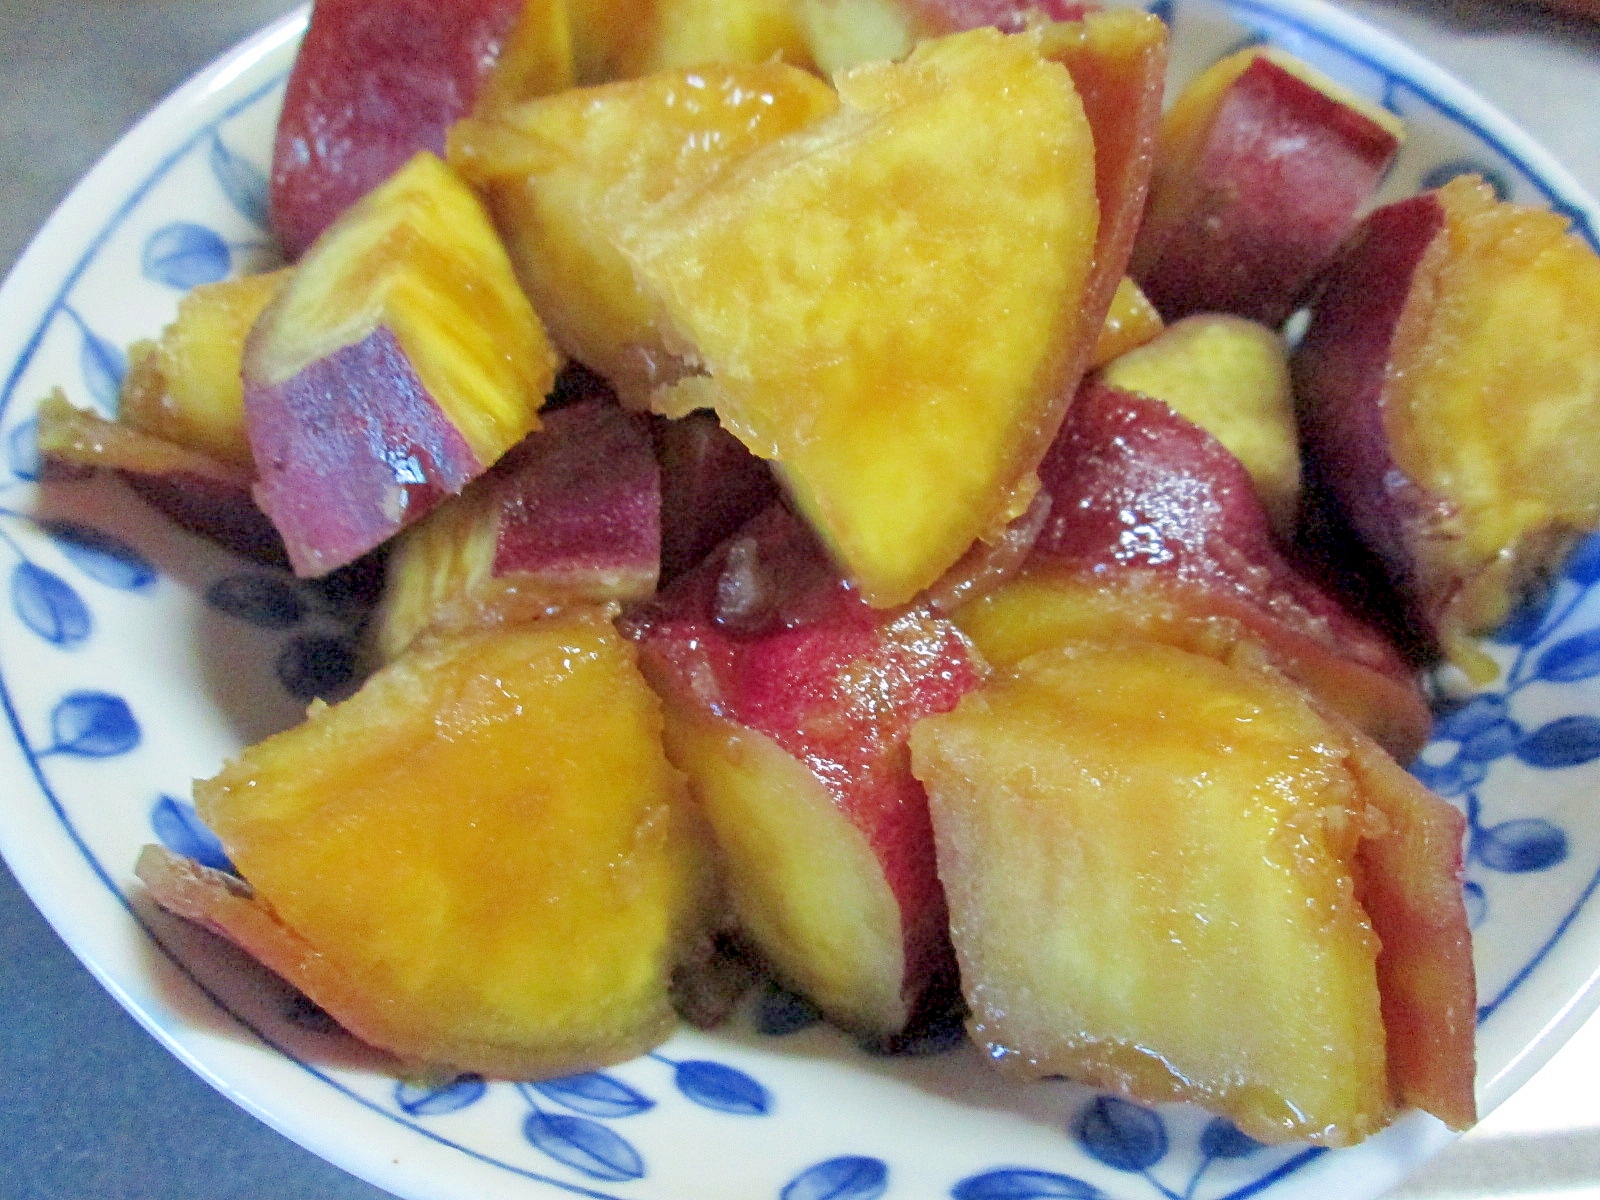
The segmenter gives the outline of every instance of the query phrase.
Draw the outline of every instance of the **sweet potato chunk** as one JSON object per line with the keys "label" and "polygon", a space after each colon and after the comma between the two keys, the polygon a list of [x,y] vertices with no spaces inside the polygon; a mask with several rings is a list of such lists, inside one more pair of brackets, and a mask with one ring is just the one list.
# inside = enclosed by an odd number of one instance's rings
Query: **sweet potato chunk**
{"label": "sweet potato chunk", "polygon": [[286,269],[198,286],[181,298],[176,319],[166,327],[158,341],[137,343],[130,351],[130,369],[120,397],[119,420],[135,429],[191,449],[253,473],[253,465],[245,422],[241,370],[246,338],[261,313],[287,282],[293,271]]}
{"label": "sweet potato chunk", "polygon": [[993,664],[1007,665],[1073,638],[1158,640],[1221,657],[1243,639],[1259,644],[1276,666],[1407,762],[1426,741],[1431,719],[1413,671],[1379,632],[1355,618],[1299,572],[1276,548],[1262,504],[1243,466],[1220,442],[1163,403],[1093,381],[1082,389],[1039,471],[1051,507],[1020,575],[959,609],[955,618]]}
{"label": "sweet potato chunk", "polygon": [[1287,346],[1273,330],[1250,319],[1223,314],[1203,314],[1179,320],[1149,341],[1104,366],[1098,378],[1114,387],[1159,399],[1210,434],[1236,456],[1249,473],[1278,537],[1286,544],[1291,540],[1300,507],[1301,462]]}
{"label": "sweet potato chunk", "polygon": [[1471,644],[1471,636],[1494,628],[1531,587],[1537,587],[1579,536],[1600,518],[1600,260],[1554,213],[1496,200],[1486,183],[1466,177],[1372,213],[1331,269],[1293,368],[1311,462],[1353,529],[1379,557],[1419,620],[1445,653],[1469,669],[1488,675],[1495,669]]}
{"label": "sweet potato chunk", "polygon": [[[515,100],[565,82],[570,75],[570,50],[566,46],[565,0],[317,0],[290,76],[275,139],[270,190],[270,224],[287,256],[297,259],[336,218],[421,151],[442,152],[447,129],[480,99]],[[511,56],[504,72],[495,70],[509,40]]]}
{"label": "sweet potato chunk", "polygon": [[1094,254],[1098,217],[1091,132],[1067,70],[1043,57],[1040,36],[981,30],[923,43],[905,64],[868,64],[836,78],[842,105],[832,116],[756,152],[703,190],[637,224],[624,238],[625,255],[661,314],[662,341],[678,350],[678,382],[658,388],[653,404],[668,415],[708,406],[755,453],[771,460],[799,506],[873,605],[894,606],[934,581],[984,532],[996,530],[1026,506],[1033,468],[1058,425],[1079,353],[1081,311]]}
{"label": "sweet potato chunk", "polygon": [[600,88],[571,91],[457,125],[450,136],[449,162],[484,193],[524,288],[563,351],[608,378],[626,403],[642,408],[666,354],[651,329],[652,311],[616,245],[620,234],[657,204],[698,187],[749,152],[832,111],[837,102],[830,88],[801,70],[777,62],[752,66],[708,65]]}
{"label": "sweet potato chunk", "polygon": [[1348,1145],[1381,1128],[1392,1112],[1373,929],[1356,896],[1351,864],[1358,840],[1374,821],[1343,740],[1280,675],[1244,670],[1165,646],[1076,644],[1039,655],[911,731],[913,769],[928,789],[973,1036],[1002,1070],[1027,1078],[1060,1073],[1152,1103],[1191,1099],[1223,1113],[1258,1140]]}
{"label": "sweet potato chunk", "polygon": [[336,707],[313,706],[306,723],[254,746],[194,790],[198,809],[254,891],[252,901],[307,948],[302,956],[269,962],[354,1034],[407,1060],[521,1079],[587,1069],[637,1055],[665,1036],[672,1024],[668,979],[707,907],[704,864],[681,778],[663,757],[660,708],[634,666],[633,651],[602,618],[575,614],[529,625],[428,642],[371,678],[358,694]]}
{"label": "sweet potato chunk", "polygon": [[36,438],[40,453],[54,462],[115,471],[132,490],[183,528],[209,538],[236,552],[274,566],[287,566],[282,541],[268,519],[252,501],[250,471],[189,448],[73,406],[59,389],[40,402]]}
{"label": "sweet potato chunk", "polygon": [[537,414],[554,379],[558,357],[517,282],[485,211],[465,185],[436,158],[423,152],[341,217],[304,256],[292,280],[262,315],[247,343],[243,366],[246,415],[258,480],[254,496],[283,536],[293,565],[301,575],[322,575],[375,547],[481,473],[539,423]]}
{"label": "sweet potato chunk", "polygon": [[389,558],[384,603],[379,612],[376,641],[382,658],[392,660],[423,631],[460,631],[477,626],[534,619],[558,608],[578,604],[603,605],[643,599],[653,594],[659,571],[661,539],[661,486],[646,417],[625,412],[613,404],[585,401],[556,410],[490,472],[402,535]]}
{"label": "sweet potato chunk", "polygon": [[1381,107],[1350,93],[1303,62],[1271,47],[1250,47],[1220,61],[1189,83],[1162,119],[1155,176],[1129,270],[1168,321],[1203,311],[1226,311],[1276,326],[1292,312],[1309,283],[1332,257],[1381,179],[1404,134],[1400,121]]}
{"label": "sweet potato chunk", "polygon": [[953,974],[944,903],[935,872],[933,844],[923,789],[910,774],[905,737],[919,715],[947,710],[980,679],[982,667],[952,623],[919,610],[884,612],[870,608],[842,582],[808,530],[782,507],[774,505],[628,621],[641,646],[641,667],[664,701],[669,755],[688,775],[720,848],[732,908],[746,933],[784,979],[841,1024],[879,1037],[900,1032],[924,995]]}
{"label": "sweet potato chunk", "polygon": [[1087,365],[1092,369],[1102,367],[1116,358],[1148,342],[1161,332],[1163,325],[1160,315],[1131,278],[1125,277],[1119,282]]}

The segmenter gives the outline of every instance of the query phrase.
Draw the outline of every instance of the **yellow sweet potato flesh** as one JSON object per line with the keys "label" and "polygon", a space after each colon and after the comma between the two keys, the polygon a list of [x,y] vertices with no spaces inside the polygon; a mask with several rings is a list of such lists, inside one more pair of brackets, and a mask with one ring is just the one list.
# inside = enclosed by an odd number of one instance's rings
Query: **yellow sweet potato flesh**
{"label": "yellow sweet potato flesh", "polygon": [[1024,1077],[1064,1074],[1150,1102],[1193,1099],[1225,1114],[1257,1140],[1349,1144],[1382,1127],[1391,1108],[1375,962],[1378,942],[1356,899],[1349,864],[1369,815],[1340,738],[1282,678],[1167,647],[1079,643],[1028,659],[1014,673],[968,696],[954,712],[920,721],[912,735],[913,770],[928,788],[973,1035],[998,1065]]}
{"label": "yellow sweet potato flesh", "polygon": [[599,88],[574,91],[503,111],[494,119],[461,122],[450,135],[449,161],[485,193],[522,284],[562,350],[608,377],[623,399],[641,405],[655,381],[653,366],[667,358],[651,328],[652,311],[617,246],[618,237],[656,205],[698,187],[753,150],[832,111],[837,102],[827,85],[797,68],[774,62],[746,66],[714,64]]}
{"label": "yellow sweet potato flesh", "polygon": [[1523,586],[1574,538],[1600,521],[1600,373],[1600,262],[1555,213],[1496,201],[1485,183],[1463,177],[1440,190],[1446,226],[1425,254],[1395,332],[1383,400],[1383,419],[1392,458],[1404,474],[1447,507],[1436,535],[1425,538],[1418,561],[1421,594],[1450,603],[1444,624],[1447,642],[1491,628],[1506,616]]}
{"label": "yellow sweet potato flesh", "polygon": [[189,448],[74,407],[58,388],[41,402],[37,414],[36,441],[41,454],[53,459],[88,467],[129,470],[150,475],[191,475],[235,487],[245,494],[250,484],[250,473]]}
{"label": "yellow sweet potato flesh", "polygon": [[714,63],[763,63],[778,58],[798,66],[808,66],[811,60],[802,31],[788,0],[654,0],[647,14],[636,13],[619,45],[615,59],[620,77],[630,78],[672,68]]}
{"label": "yellow sweet potato flesh", "polygon": [[289,279],[291,267],[268,273],[248,275],[195,287],[180,300],[176,319],[166,327],[158,341],[139,343],[130,352],[130,369],[120,397],[119,420],[135,429],[249,471],[254,469],[245,425],[241,368],[246,338],[258,317]]}
{"label": "yellow sweet potato flesh", "polygon": [[902,59],[925,32],[924,23],[909,5],[899,0],[791,0],[810,54],[821,71],[830,76],[865,62]]}
{"label": "yellow sweet potato flesh", "polygon": [[1148,342],[1162,332],[1163,326],[1162,318],[1132,278],[1124,276],[1118,283],[1105,319],[1087,365],[1092,369],[1102,367],[1116,358]]}
{"label": "yellow sweet potato flesh", "polygon": [[635,668],[632,650],[602,618],[572,614],[537,624],[421,644],[337,707],[314,706],[306,723],[256,745],[195,789],[196,806],[275,919],[316,951],[318,971],[294,981],[355,1034],[406,1059],[517,1077],[556,1074],[625,1059],[660,1041],[672,1024],[667,980],[705,905],[704,861],[681,778],[663,756],[659,705]]}
{"label": "yellow sweet potato flesh", "polygon": [[1299,509],[1301,471],[1299,445],[1286,345],[1275,331],[1250,319],[1224,314],[1201,314],[1181,320],[1103,367],[1101,378],[1110,385],[1158,399],[1223,443],[1249,473],[1276,532],[1286,539],[1292,534]]}
{"label": "yellow sweet potato flesh", "polygon": [[660,210],[625,237],[625,254],[662,315],[664,343],[677,350],[687,380],[659,389],[654,404],[668,414],[708,404],[751,451],[772,461],[799,506],[873,604],[900,604],[939,577],[973,542],[1025,508],[1033,469],[1059,424],[1069,364],[1081,362],[1076,336],[1098,220],[1092,137],[1069,74],[1040,55],[1039,38],[984,29],[923,43],[905,64],[869,64],[837,77],[841,109],[810,128],[769,145],[683,203]]}
{"label": "yellow sweet potato flesh", "polygon": [[800,23],[788,0],[565,0],[570,17],[577,81],[586,86],[636,78],[658,70],[714,63],[763,63],[778,57],[798,65],[809,65],[811,58]]}
{"label": "yellow sweet potato flesh", "polygon": [[905,972],[900,909],[866,837],[842,819],[831,796],[811,771],[765,735],[730,722],[693,713],[692,705],[668,701],[667,744],[672,760],[687,773],[719,847],[729,901],[740,925],[782,978],[842,1025],[873,1034],[899,1032],[909,1016],[901,985]]}
{"label": "yellow sweet potato flesh", "polygon": [[481,203],[455,173],[424,151],[345,213],[304,255],[291,282],[263,314],[247,347],[247,370],[263,384],[281,384],[308,366],[384,327],[392,332],[426,390],[460,432],[481,463],[488,466],[538,424],[538,412],[554,380],[559,358],[516,280],[505,251]]}
{"label": "yellow sweet potato flesh", "polygon": [[568,0],[524,0],[522,11],[493,68],[484,80],[474,105],[474,114],[488,115],[521,101],[571,88],[575,80],[573,41]]}
{"label": "yellow sweet potato flesh", "polygon": [[423,631],[460,632],[478,626],[537,619],[554,608],[548,596],[524,596],[514,587],[496,586],[493,570],[497,536],[497,498],[492,489],[470,485],[458,496],[442,504],[396,540],[387,562],[384,599],[376,617],[375,644],[380,661],[393,662]]}

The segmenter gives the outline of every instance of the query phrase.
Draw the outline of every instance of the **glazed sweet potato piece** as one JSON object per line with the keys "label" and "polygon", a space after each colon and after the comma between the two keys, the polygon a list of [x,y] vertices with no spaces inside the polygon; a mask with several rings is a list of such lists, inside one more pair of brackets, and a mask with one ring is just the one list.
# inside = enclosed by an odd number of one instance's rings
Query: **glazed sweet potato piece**
{"label": "glazed sweet potato piece", "polygon": [[334,707],[314,705],[305,723],[249,748],[195,790],[196,806],[251,889],[247,898],[232,890],[198,906],[202,918],[263,959],[358,1037],[407,1061],[524,1079],[588,1069],[641,1054],[673,1026],[668,987],[674,965],[693,952],[700,923],[711,910],[704,852],[681,779],[662,754],[660,707],[636,670],[632,650],[601,617],[572,614],[538,623],[429,642],[373,676],[355,696]]}
{"label": "glazed sweet potato piece", "polygon": [[559,358],[512,273],[511,266],[480,202],[440,160],[423,152],[342,216],[301,260],[293,278],[260,317],[247,342],[243,365],[246,418],[258,478],[253,495],[282,535],[295,571],[319,576],[371,550],[487,469],[538,424],[537,415],[553,382]]}
{"label": "glazed sweet potato piece", "polygon": [[1293,364],[1301,423],[1313,471],[1335,498],[1347,523],[1376,555],[1436,646],[1461,665],[1484,677],[1494,670],[1470,639],[1497,626],[1528,591],[1541,585],[1576,539],[1600,517],[1600,259],[1554,213],[1496,200],[1486,183],[1465,177],[1435,190],[1373,212],[1330,271]]}
{"label": "glazed sweet potato piece", "polygon": [[837,77],[839,111],[758,151],[683,203],[659,209],[622,238],[626,257],[660,314],[661,341],[676,350],[676,379],[657,389],[651,404],[668,416],[707,406],[755,453],[771,460],[790,494],[871,603],[893,607],[936,580],[981,533],[995,532],[1031,499],[1031,472],[1059,420],[1072,375],[1088,352],[1079,346],[1098,221],[1092,136],[1069,72],[1046,58],[1040,34],[1003,35],[988,29],[923,43],[905,64],[869,64]]}
{"label": "glazed sweet potato piece", "polygon": [[718,841],[733,911],[742,929],[785,981],[846,1027],[878,1037],[900,1033],[930,989],[947,982],[953,968],[924,795],[909,769],[905,737],[919,715],[946,710],[980,678],[982,667],[953,623],[922,610],[876,611],[840,578],[810,532],[780,505],[755,518],[695,569],[627,621],[640,646],[641,666],[664,701],[669,754],[688,777]]}
{"label": "glazed sweet potato piece", "polygon": [[[423,150],[442,155],[447,130],[482,98],[500,104],[564,86],[572,76],[564,0],[318,0],[291,72],[275,139],[269,193],[271,228],[288,257],[296,260],[343,212]],[[509,61],[497,80],[495,68],[509,42]]]}
{"label": "glazed sweet potato piece", "polygon": [[180,299],[177,316],[156,341],[136,343],[129,351],[129,370],[121,393],[118,420],[134,429],[181,445],[254,474],[245,419],[241,373],[245,341],[257,318],[289,280],[291,268],[268,273],[242,276],[196,287]]}
{"label": "glazed sweet potato piece", "polygon": [[587,401],[557,409],[488,473],[402,535],[389,558],[384,601],[378,613],[376,639],[380,656],[391,661],[421,633],[454,631],[539,618],[562,607],[614,605],[651,596],[659,574],[661,539],[661,485],[646,418],[606,403]]}
{"label": "glazed sweet potato piece", "polygon": [[[913,771],[927,786],[973,1036],[996,1066],[1024,1079],[1061,1073],[1148,1103],[1191,1099],[1222,1113],[1257,1140],[1351,1145],[1386,1125],[1397,1097],[1426,1107],[1458,1127],[1473,1121],[1471,1027],[1473,984],[1459,874],[1460,816],[1392,766],[1381,781],[1369,773],[1383,755],[1341,721],[1326,721],[1296,686],[1241,654],[1233,664],[1150,643],[1072,643],[1035,656],[966,697],[953,712],[920,720],[911,733]],[[1419,914],[1429,918],[1391,946],[1398,922]],[[1380,935],[1392,962],[1380,968]]]}
{"label": "glazed sweet potato piece", "polygon": [[39,404],[35,439],[41,454],[48,460],[116,472],[131,489],[181,527],[209,538],[237,553],[272,566],[288,565],[281,537],[251,498],[252,476],[248,470],[73,406],[59,389]]}
{"label": "glazed sweet potato piece", "polygon": [[1250,47],[1220,61],[1189,83],[1162,119],[1155,176],[1129,270],[1167,321],[1206,311],[1229,312],[1275,326],[1293,311],[1316,274],[1329,262],[1379,184],[1404,135],[1400,121],[1382,107],[1353,95],[1303,62],[1274,48]]}
{"label": "glazed sweet potato piece", "polygon": [[1040,471],[1051,508],[1021,575],[955,612],[955,618],[992,664],[1012,666],[1033,653],[1075,638],[1161,640],[1192,651],[1224,656],[1242,639],[1262,646],[1276,664],[1406,763],[1425,743],[1432,720],[1412,670],[1384,636],[1355,617],[1299,573],[1277,548],[1256,489],[1240,462],[1209,434],[1155,400],[1092,382],[1084,386]]}

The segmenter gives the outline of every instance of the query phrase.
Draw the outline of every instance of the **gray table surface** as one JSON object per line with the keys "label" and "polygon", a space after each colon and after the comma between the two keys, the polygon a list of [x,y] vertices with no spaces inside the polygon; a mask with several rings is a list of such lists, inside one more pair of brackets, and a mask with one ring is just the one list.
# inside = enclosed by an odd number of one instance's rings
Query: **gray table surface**
{"label": "gray table surface", "polygon": [[[381,1200],[387,1193],[354,1179],[287,1141],[201,1082],[135,1025],[66,950],[4,868],[0,868],[0,1200]],[[70,186],[127,127],[189,74],[292,4],[278,0],[0,0],[0,275]],[[1600,31],[1528,8],[1471,1],[1352,0],[1346,6],[1403,37],[1489,96],[1600,195]],[[1600,1199],[1600,1091],[1590,1083],[1600,1066],[1600,1022],[1594,1022],[1503,1110],[1408,1181],[1393,1200],[1528,1196]]]}

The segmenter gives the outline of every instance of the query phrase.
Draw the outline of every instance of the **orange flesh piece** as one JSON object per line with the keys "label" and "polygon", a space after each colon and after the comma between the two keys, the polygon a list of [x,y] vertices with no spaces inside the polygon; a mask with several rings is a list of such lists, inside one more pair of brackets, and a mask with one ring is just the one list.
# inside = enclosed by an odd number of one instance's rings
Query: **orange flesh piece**
{"label": "orange flesh piece", "polygon": [[1149,1101],[1194,1100],[1226,1115],[1257,1140],[1351,1144],[1381,1127],[1391,1114],[1376,969],[1378,942],[1355,897],[1349,866],[1367,809],[1340,738],[1280,676],[1243,670],[1167,647],[1076,645],[1029,659],[1013,675],[970,694],[953,713],[924,719],[912,732],[913,771],[927,784],[973,1034],[997,1064],[1027,1078],[1060,1073]]}
{"label": "orange flesh piece", "polygon": [[1230,314],[1212,313],[1183,318],[1104,367],[1099,377],[1111,386],[1159,399],[1219,440],[1248,471],[1276,532],[1287,544],[1292,538],[1300,506],[1301,463],[1287,347],[1277,332],[1257,322]]}
{"label": "orange flesh piece", "polygon": [[782,978],[842,1025],[876,1035],[901,1031],[909,1014],[902,984],[906,971],[900,908],[867,837],[838,811],[834,799],[810,769],[764,734],[728,721],[695,715],[689,704],[668,705],[667,744],[673,761],[688,774],[719,846],[730,900],[739,922]]}
{"label": "orange flesh piece", "polygon": [[1446,225],[1425,253],[1395,332],[1383,398],[1383,421],[1395,464],[1424,490],[1449,505],[1447,535],[1428,539],[1419,558],[1422,594],[1446,599],[1460,580],[1444,624],[1449,642],[1493,627],[1506,616],[1527,576],[1546,564],[1547,556],[1600,519],[1600,386],[1600,262],[1555,213],[1496,201],[1483,182],[1463,177],[1439,190]]}
{"label": "orange flesh piece", "polygon": [[177,317],[155,344],[143,343],[130,354],[130,371],[121,396],[119,419],[133,428],[252,472],[253,464],[245,422],[241,370],[245,341],[258,316],[288,281],[293,269],[286,268],[266,274],[250,275],[196,287],[180,300]]}
{"label": "orange flesh piece", "polygon": [[1398,1101],[1434,1114],[1453,1130],[1465,1130],[1476,1121],[1474,1036],[1477,1022],[1475,976],[1461,884],[1466,817],[1426,789],[1376,748],[1358,741],[1351,762],[1373,807],[1383,814],[1383,832],[1363,839],[1359,848],[1358,894],[1382,943],[1377,966],[1388,1047],[1390,1080]]}
{"label": "orange flesh piece", "polygon": [[633,651],[602,618],[573,615],[518,628],[426,643],[372,677],[356,696],[336,707],[314,706],[306,723],[255,746],[196,789],[197,808],[276,919],[315,950],[322,964],[316,977],[290,978],[359,1036],[406,1059],[517,1077],[556,1074],[629,1058],[659,1041],[672,1026],[667,983],[704,899],[701,853],[678,776],[660,749],[660,707],[634,668]]}
{"label": "orange flesh piece", "polygon": [[86,466],[128,470],[149,475],[192,475],[236,488],[246,497],[250,483],[249,473],[227,463],[73,406],[58,389],[39,404],[36,440],[41,454]]}
{"label": "orange flesh piece", "polygon": [[654,381],[650,364],[667,356],[650,329],[653,314],[616,243],[624,231],[674,194],[693,191],[751,151],[832,111],[838,103],[830,87],[804,72],[779,62],[756,65],[710,64],[610,86],[568,92],[501,111],[494,118],[459,122],[449,140],[449,161],[485,193],[523,286],[564,351],[607,377],[625,401],[641,408]]}
{"label": "orange flesh piece", "polygon": [[708,404],[752,452],[771,459],[799,506],[875,606],[893,606],[934,581],[983,532],[997,528],[1027,505],[1030,474],[1059,421],[1065,372],[1081,361],[1076,338],[1097,225],[1092,135],[1067,71],[1042,59],[1036,35],[1005,36],[986,29],[925,43],[903,64],[870,64],[839,76],[839,112],[748,157],[736,171],[630,234],[624,250],[663,314],[666,343],[679,347],[690,379],[657,395],[657,409],[674,414]]}
{"label": "orange flesh piece", "polygon": [[554,379],[558,357],[517,283],[504,250],[481,204],[459,178],[433,155],[423,152],[340,217],[301,258],[293,279],[263,315],[247,348],[246,370],[254,381],[269,385],[285,383],[304,368],[384,327],[391,331],[427,392],[465,439],[480,463],[487,467],[538,423],[537,414]]}
{"label": "orange flesh piece", "polygon": [[1102,367],[1116,358],[1150,341],[1162,331],[1163,323],[1160,315],[1131,278],[1124,276],[1119,282],[1088,363],[1090,369]]}

